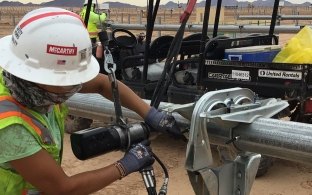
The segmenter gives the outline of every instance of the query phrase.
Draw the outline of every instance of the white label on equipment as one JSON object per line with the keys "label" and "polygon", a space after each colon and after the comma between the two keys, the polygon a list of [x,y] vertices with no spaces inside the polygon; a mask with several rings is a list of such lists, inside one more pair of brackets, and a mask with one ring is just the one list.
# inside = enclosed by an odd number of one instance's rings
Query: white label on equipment
{"label": "white label on equipment", "polygon": [[258,76],[260,77],[273,78],[286,79],[297,80],[301,80],[302,78],[302,73],[300,72],[291,71],[273,70],[259,69],[258,72]]}
{"label": "white label on equipment", "polygon": [[244,80],[250,80],[250,73],[249,71],[233,70],[232,71],[232,77],[233,79]]}

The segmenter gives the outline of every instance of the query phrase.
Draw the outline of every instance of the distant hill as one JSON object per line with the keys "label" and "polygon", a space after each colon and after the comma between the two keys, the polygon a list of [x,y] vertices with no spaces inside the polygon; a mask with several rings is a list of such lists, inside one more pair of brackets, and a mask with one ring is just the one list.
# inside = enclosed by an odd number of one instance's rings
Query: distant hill
{"label": "distant hill", "polygon": [[25,4],[18,2],[5,1],[1,1],[3,2],[0,2],[0,6],[21,6],[25,5]]}
{"label": "distant hill", "polygon": [[[247,7],[252,5],[256,7],[270,7],[274,5],[274,0],[257,0],[252,2],[252,3],[248,1],[227,0],[223,0],[222,3],[223,6],[234,6],[243,7]],[[284,3],[285,6],[309,6],[312,4],[308,2],[307,2],[300,4],[294,4],[290,2],[285,0]],[[207,1],[202,1],[197,3],[197,7],[204,7],[206,2]],[[212,0],[211,3],[212,6],[216,6],[217,4],[217,0]],[[185,4],[182,4],[183,7],[185,7]],[[176,6],[177,8],[177,3]]]}
{"label": "distant hill", "polygon": [[[0,6],[32,6],[37,5],[44,6],[65,7],[82,7],[84,0],[54,0],[47,2],[39,4],[27,3],[29,4],[24,4],[20,2],[16,1],[9,1],[5,0],[7,1],[2,1],[0,2]],[[247,7],[252,5],[257,7],[260,6],[266,7],[267,6],[273,6],[274,1],[272,0],[257,0],[251,3],[247,1],[228,0],[223,0],[222,5],[226,6],[230,6]],[[112,2],[106,1],[106,3],[109,3],[110,7],[115,8],[128,8],[137,7],[137,6],[125,3],[117,2]],[[181,7],[185,8],[186,4],[178,4],[172,1],[167,2],[169,3],[163,4],[160,6],[168,9]],[[309,6],[312,4],[308,2],[301,4],[292,4],[291,2],[285,1],[284,5],[287,6]],[[196,7],[204,7],[205,5],[205,1],[202,1],[197,3]],[[214,7],[217,3],[217,0],[212,0],[211,3]]]}
{"label": "distant hill", "polygon": [[[43,6],[48,6],[65,7],[82,7],[84,2],[84,0],[56,0],[52,1],[40,4]],[[136,7],[136,6],[124,3],[116,2],[107,2],[105,3],[109,3],[110,7],[116,7],[120,8],[127,7]]]}
{"label": "distant hill", "polygon": [[84,0],[53,0],[55,1],[51,1],[44,3],[39,4],[43,6],[47,6],[64,7],[81,7],[83,6]]}
{"label": "distant hill", "polygon": [[[16,1],[2,1],[0,2],[0,6],[39,6],[37,5],[43,6],[47,6],[52,7],[50,6],[59,7],[82,7],[84,2],[84,0],[55,0],[51,1],[39,4],[30,3],[24,4],[20,2]],[[110,7],[125,8],[137,7],[137,6],[125,3],[115,2],[109,2],[109,1],[105,3],[109,3]]]}
{"label": "distant hill", "polygon": [[107,2],[105,0],[105,3],[110,3],[109,4],[110,7],[119,8],[134,8],[139,6],[137,6],[125,3],[115,2],[111,2],[107,1]]}

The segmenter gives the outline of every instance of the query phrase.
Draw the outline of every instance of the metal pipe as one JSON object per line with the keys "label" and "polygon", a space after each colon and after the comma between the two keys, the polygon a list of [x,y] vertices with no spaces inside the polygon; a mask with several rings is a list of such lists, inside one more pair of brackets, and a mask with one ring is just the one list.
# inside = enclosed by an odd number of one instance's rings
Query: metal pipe
{"label": "metal pipe", "polygon": [[288,121],[266,118],[257,118],[252,124],[241,123],[236,127],[231,130],[218,127],[207,124],[207,129],[210,143],[214,145],[221,145],[226,146],[225,143],[234,137],[239,137],[239,139],[233,143],[237,150],[253,152],[288,160],[308,164],[312,164],[312,128],[310,124]]}
{"label": "metal pipe", "polygon": [[[312,20],[312,16],[310,15],[279,15],[276,17],[280,20]],[[272,18],[272,16],[270,15],[241,15],[237,17],[239,18],[237,19],[242,20],[271,20]]]}
{"label": "metal pipe", "polygon": [[[266,26],[244,25],[219,25],[218,30],[218,32],[227,33],[263,33],[267,34],[269,32],[270,26]],[[279,25],[281,26],[276,26],[274,30],[275,33],[292,33],[294,34],[299,32],[304,26],[284,25]],[[120,24],[114,23],[116,24],[110,24],[110,28],[114,29],[119,28],[121,28],[129,30],[144,30],[146,29],[146,25],[142,24]],[[179,25],[171,25],[163,24],[161,25],[155,24],[154,29],[156,31],[176,31],[179,29]],[[202,25],[198,24],[188,24],[185,29],[185,31],[190,32],[202,32]],[[208,32],[212,33],[213,31],[213,25],[208,25]]]}
{"label": "metal pipe", "polygon": [[275,0],[274,3],[272,17],[270,26],[269,35],[271,35],[271,37],[274,33],[274,31],[276,23],[278,11],[279,4],[279,0]]}
{"label": "metal pipe", "polygon": [[[113,102],[109,100],[98,94],[83,94],[77,93],[65,102],[68,107],[70,115],[78,116],[86,118],[98,120],[107,122],[115,116],[115,110]],[[132,111],[122,106],[123,117],[136,120],[143,120],[139,115]],[[189,120],[176,113],[172,113],[178,123],[181,125],[186,126],[190,124]],[[168,108],[178,104],[167,103],[161,102],[158,109],[164,109]],[[148,104],[150,104],[150,100],[143,100]]]}

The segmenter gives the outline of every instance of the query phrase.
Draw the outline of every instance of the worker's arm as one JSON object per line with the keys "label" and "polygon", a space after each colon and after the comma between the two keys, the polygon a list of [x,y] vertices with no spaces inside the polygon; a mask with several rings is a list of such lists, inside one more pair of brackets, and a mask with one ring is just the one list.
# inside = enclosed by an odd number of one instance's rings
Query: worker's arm
{"label": "worker's arm", "polygon": [[47,195],[52,194],[64,195],[73,194],[77,195],[84,194],[89,194],[99,190],[119,179],[121,175],[118,169],[114,165],[110,165],[106,167],[96,170],[86,172],[82,173],[69,177],[65,174],[60,165],[58,165],[52,157],[43,149],[38,152],[30,156],[20,159],[9,162],[15,170],[24,178],[42,192],[42,193]]}
{"label": "worker's arm", "polygon": [[[151,107],[137,95],[127,86],[121,82],[118,81],[118,89],[119,91],[121,104],[125,107],[135,112],[141,116],[144,119]],[[98,93],[111,100],[112,100],[112,93],[111,84],[107,75],[102,74],[98,74],[98,76],[92,80],[84,84],[83,83],[83,88],[79,91],[82,93]]]}
{"label": "worker's arm", "polygon": [[[29,182],[40,191],[40,194],[50,195],[72,195],[70,194],[79,195],[91,194],[107,186],[113,182],[134,172],[136,172],[147,166],[153,165],[154,161],[151,150],[147,142],[143,143],[139,143],[130,148],[120,160],[115,163],[99,169],[90,171],[86,171],[72,176],[67,176],[60,165],[56,163],[56,162],[46,150],[42,149],[32,155],[14,160],[8,161],[11,165],[23,178],[25,180]],[[136,154],[140,153],[140,155]]]}
{"label": "worker's arm", "polygon": [[105,13],[99,14],[98,14],[94,12],[90,12],[89,21],[90,22],[96,24],[101,23],[99,22],[104,22],[106,18],[107,17]]}

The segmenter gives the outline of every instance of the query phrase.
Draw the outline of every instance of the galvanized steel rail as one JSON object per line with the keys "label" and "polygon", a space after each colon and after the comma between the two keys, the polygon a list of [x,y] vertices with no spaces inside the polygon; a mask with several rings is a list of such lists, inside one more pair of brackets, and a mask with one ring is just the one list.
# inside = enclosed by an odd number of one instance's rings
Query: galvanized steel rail
{"label": "galvanized steel rail", "polygon": [[[266,26],[246,25],[219,25],[218,30],[218,32],[223,33],[263,33],[267,34],[270,30],[270,26]],[[286,25],[277,25],[276,27],[275,25],[274,33],[286,33],[295,34],[299,32],[303,27],[304,26]],[[120,28],[128,30],[146,30],[146,25],[144,24],[123,24],[113,23],[108,25],[108,27],[112,29],[116,29]],[[176,31],[179,29],[179,25],[155,24],[154,29],[154,31]],[[187,24],[185,30],[187,32],[201,32],[202,30],[202,25],[200,24]],[[212,33],[213,31],[213,25],[208,25],[208,32]]]}
{"label": "galvanized steel rail", "polygon": [[[277,18],[279,20],[312,20],[312,16],[310,15],[278,15]],[[270,15],[241,15],[237,17],[237,19],[242,20],[271,20],[272,18],[272,16]]]}

